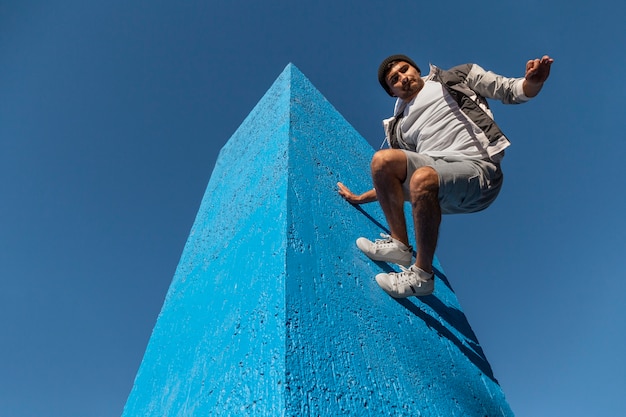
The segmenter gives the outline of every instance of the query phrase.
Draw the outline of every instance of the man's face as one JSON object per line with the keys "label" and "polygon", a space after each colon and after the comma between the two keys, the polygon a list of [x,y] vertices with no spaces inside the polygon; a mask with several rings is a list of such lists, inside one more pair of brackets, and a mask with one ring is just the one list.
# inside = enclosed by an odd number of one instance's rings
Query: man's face
{"label": "man's face", "polygon": [[406,62],[400,61],[395,64],[392,67],[386,75],[386,81],[393,95],[394,96],[406,101],[413,99],[423,87],[424,83],[418,70]]}

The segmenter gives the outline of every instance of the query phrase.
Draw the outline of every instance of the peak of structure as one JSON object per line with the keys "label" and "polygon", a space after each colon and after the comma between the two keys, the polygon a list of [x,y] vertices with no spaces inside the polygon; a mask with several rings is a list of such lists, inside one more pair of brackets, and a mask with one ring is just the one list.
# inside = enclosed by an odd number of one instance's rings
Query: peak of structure
{"label": "peak of structure", "polygon": [[434,263],[438,283],[433,296],[396,300],[386,295],[377,285],[373,276],[394,266],[370,261],[353,244],[359,236],[375,237],[385,231],[383,215],[377,204],[354,207],[336,193],[336,183],[340,180],[359,193],[372,187],[368,166],[374,150],[292,63],[288,65],[221,150],[124,410],[124,416],[206,415],[315,416],[357,415],[458,416],[509,416],[513,415],[438,261]]}

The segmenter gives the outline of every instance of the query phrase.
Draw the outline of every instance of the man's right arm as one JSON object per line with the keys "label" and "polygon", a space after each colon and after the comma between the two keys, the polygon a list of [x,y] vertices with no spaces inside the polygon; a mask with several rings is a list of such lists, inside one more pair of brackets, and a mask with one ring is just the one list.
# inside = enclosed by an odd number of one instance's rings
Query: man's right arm
{"label": "man's right arm", "polygon": [[347,201],[352,204],[363,204],[372,202],[377,201],[377,197],[375,189],[370,190],[360,195],[355,194],[347,187],[343,183],[339,182],[337,183],[338,189],[338,193]]}

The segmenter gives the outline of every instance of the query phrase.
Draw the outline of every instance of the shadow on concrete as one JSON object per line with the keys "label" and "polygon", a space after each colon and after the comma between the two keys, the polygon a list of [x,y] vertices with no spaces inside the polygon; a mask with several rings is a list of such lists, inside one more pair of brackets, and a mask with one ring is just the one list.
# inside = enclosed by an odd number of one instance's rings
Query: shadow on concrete
{"label": "shadow on concrete", "polygon": [[[413,314],[423,320],[427,325],[449,340],[475,365],[488,377],[496,383],[498,383],[482,349],[464,313],[458,309],[448,306],[435,296],[431,295],[424,297],[418,297],[420,301],[428,306],[446,322],[463,336],[463,341],[442,323],[424,311],[409,299],[393,299]],[[390,234],[390,230],[358,205],[351,205],[359,211],[386,234]],[[450,283],[443,271],[433,266],[434,274],[447,286],[450,291],[454,293]],[[392,272],[396,270],[388,262],[373,261],[386,272]],[[412,256],[416,256],[415,250]]]}
{"label": "shadow on concrete", "polygon": [[[428,305],[452,326],[466,337],[462,340],[440,322],[420,308],[409,299],[393,299],[417,317],[421,319],[430,327],[449,340],[475,365],[488,377],[496,383],[498,383],[493,374],[491,367],[486,358],[482,349],[478,343],[474,334],[470,327],[464,314],[458,310],[446,306],[434,296],[428,296],[419,298],[423,303]],[[452,321],[448,320],[453,316],[455,316]]]}

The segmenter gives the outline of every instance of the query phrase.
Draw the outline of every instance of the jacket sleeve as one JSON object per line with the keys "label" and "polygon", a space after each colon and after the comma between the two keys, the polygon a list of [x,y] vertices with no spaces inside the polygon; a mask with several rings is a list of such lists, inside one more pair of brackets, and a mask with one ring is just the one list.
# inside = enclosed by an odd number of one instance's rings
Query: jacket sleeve
{"label": "jacket sleeve", "polygon": [[508,78],[485,70],[477,64],[470,64],[458,67],[465,69],[466,75],[465,81],[467,86],[483,97],[499,100],[505,104],[518,104],[531,100],[523,94],[523,84],[524,78]]}

